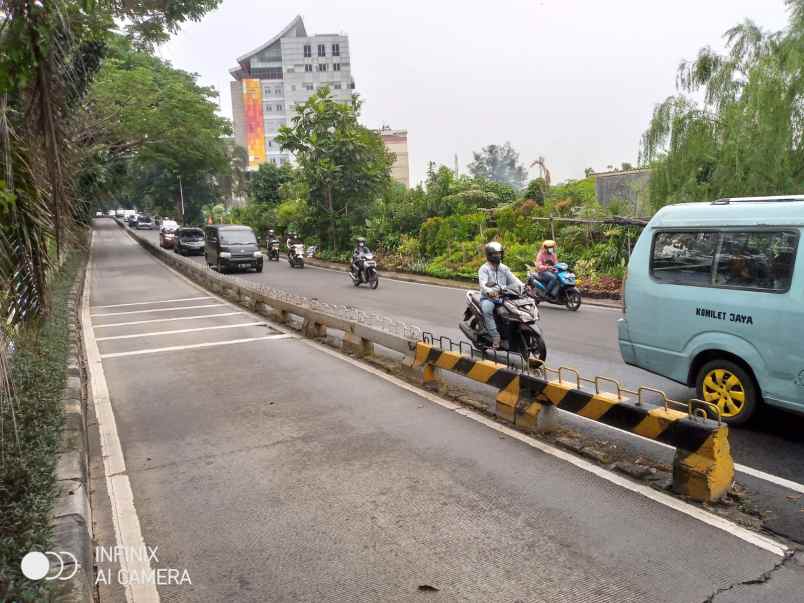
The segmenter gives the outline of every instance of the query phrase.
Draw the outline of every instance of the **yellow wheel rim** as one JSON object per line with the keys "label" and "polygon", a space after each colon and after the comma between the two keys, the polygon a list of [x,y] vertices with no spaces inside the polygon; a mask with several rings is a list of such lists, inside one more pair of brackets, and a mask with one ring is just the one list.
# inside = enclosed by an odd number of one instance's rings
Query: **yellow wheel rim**
{"label": "yellow wheel rim", "polygon": [[725,369],[712,369],[705,377],[703,381],[703,397],[705,401],[715,404],[723,417],[733,417],[738,415],[743,411],[745,404],[745,390],[743,384],[737,376]]}

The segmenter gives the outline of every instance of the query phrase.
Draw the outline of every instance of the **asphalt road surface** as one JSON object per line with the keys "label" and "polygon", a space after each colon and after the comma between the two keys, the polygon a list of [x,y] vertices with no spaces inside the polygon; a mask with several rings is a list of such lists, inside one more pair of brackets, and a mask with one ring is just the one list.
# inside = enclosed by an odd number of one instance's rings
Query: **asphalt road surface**
{"label": "asphalt road surface", "polygon": [[[311,342],[289,334],[187,282],[140,248],[112,220],[96,223],[88,286],[90,324],[85,326],[92,373],[94,393],[101,378],[113,413],[104,412],[105,397],[96,397],[99,437],[94,437],[104,469],[93,472],[98,545],[142,542],[159,550],[153,567],[186,570],[191,582],[136,590],[133,600],[214,601],[436,600],[441,601],[661,601],[796,600],[804,570],[796,557],[784,563],[773,543],[731,524],[713,525],[706,512],[677,500],[671,508],[659,494],[645,494],[622,487],[608,473],[563,459],[554,449],[534,447],[467,412],[419,395]],[[323,279],[336,291],[335,281],[323,271],[292,271],[282,264],[271,266],[265,276],[298,273],[300,281]],[[119,600],[121,588],[113,584],[100,587],[101,601]],[[383,282],[377,299],[387,299],[395,284]],[[416,297],[421,288],[396,289]],[[349,298],[368,294],[348,288]],[[768,572],[771,579],[753,583]]]}

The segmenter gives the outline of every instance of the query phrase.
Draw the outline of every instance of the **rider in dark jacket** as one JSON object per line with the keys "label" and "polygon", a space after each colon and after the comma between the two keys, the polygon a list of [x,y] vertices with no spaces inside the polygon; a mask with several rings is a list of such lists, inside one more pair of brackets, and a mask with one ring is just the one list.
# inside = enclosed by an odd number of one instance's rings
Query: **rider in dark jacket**
{"label": "rider in dark jacket", "polygon": [[353,252],[351,270],[353,275],[358,276],[362,267],[362,262],[365,255],[371,253],[368,247],[367,247],[365,238],[359,237],[356,242],[356,247]]}

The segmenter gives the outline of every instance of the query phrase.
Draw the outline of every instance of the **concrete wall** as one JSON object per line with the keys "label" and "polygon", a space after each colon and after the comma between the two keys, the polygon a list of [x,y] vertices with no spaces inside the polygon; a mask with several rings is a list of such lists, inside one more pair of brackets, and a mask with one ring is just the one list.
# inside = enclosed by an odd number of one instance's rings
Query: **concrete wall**
{"label": "concrete wall", "polygon": [[403,130],[380,130],[379,132],[383,139],[386,149],[396,155],[396,159],[392,167],[391,174],[393,179],[409,187],[409,182],[410,178],[409,173],[409,161],[407,143],[407,131]]}

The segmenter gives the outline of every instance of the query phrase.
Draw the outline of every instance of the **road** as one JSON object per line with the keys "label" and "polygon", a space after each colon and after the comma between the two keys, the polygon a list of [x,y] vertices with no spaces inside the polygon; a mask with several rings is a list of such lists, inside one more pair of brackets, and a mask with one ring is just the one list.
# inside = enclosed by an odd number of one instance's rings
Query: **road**
{"label": "road", "polygon": [[[737,590],[779,601],[794,600],[804,569],[796,558],[781,566],[780,550],[770,541],[732,524],[713,526],[708,513],[679,501],[672,509],[659,494],[647,495],[624,488],[604,472],[594,473],[580,461],[568,462],[547,445],[531,445],[476,415],[372,373],[358,363],[314,343],[289,334],[187,282],[144,251],[111,221],[99,221],[95,228],[87,292],[84,331],[100,433],[92,436],[96,539],[101,546],[142,542],[159,550],[155,566],[186,570],[193,584],[137,587],[131,600],[222,601],[427,600],[448,601],[680,601],[729,600]],[[101,601],[120,600],[121,588],[113,584],[101,586]],[[753,581],[766,571],[775,577],[754,586]]]}
{"label": "road", "polygon": [[[264,273],[245,272],[237,274],[240,278],[259,282],[300,295],[342,305],[350,305],[406,322],[437,334],[462,339],[457,327],[465,307],[464,292],[459,289],[383,279],[378,289],[373,291],[365,287],[355,288],[345,273],[307,266],[304,270],[290,269],[285,261],[278,263],[265,262]],[[623,363],[618,349],[616,320],[621,316],[620,310],[586,305],[575,314],[557,306],[541,305],[541,321],[548,347],[548,365],[576,367],[586,376],[602,375],[615,378],[631,388],[648,385],[662,389],[673,399],[685,400],[695,394],[689,388]],[[751,426],[731,430],[730,440],[735,461],[804,484],[804,416],[765,408]],[[139,231],[140,235],[158,243],[158,233],[154,231]],[[193,256],[193,260],[203,264],[203,257]]]}

